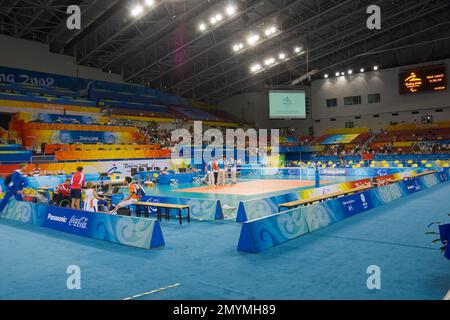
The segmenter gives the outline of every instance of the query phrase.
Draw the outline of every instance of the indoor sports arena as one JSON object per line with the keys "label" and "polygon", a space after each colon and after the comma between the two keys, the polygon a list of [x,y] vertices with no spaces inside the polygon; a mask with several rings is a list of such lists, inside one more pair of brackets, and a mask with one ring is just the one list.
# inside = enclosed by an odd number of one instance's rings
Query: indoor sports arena
{"label": "indoor sports arena", "polygon": [[450,66],[450,2],[446,0],[282,0],[2,0],[0,10],[0,300],[125,300],[163,302],[226,301],[339,300],[450,300],[450,96],[448,75]]}

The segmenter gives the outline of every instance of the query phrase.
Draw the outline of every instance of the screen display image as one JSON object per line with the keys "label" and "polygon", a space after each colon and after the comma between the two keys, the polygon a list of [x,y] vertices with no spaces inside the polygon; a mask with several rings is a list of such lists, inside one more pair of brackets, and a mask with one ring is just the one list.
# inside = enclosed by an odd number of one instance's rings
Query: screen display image
{"label": "screen display image", "polygon": [[269,91],[269,115],[270,119],[306,119],[306,95],[304,91],[295,91],[285,90],[283,91]]}
{"label": "screen display image", "polygon": [[437,92],[447,90],[446,67],[444,66],[433,66],[431,67],[423,68],[400,72],[400,94],[415,94],[425,92]]}

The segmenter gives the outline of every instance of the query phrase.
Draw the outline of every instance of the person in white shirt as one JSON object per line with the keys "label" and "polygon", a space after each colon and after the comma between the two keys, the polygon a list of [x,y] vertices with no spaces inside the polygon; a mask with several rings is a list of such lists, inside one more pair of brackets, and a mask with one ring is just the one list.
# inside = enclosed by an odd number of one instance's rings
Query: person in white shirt
{"label": "person in white shirt", "polygon": [[213,186],[215,185],[215,181],[213,169],[213,165],[211,160],[207,163],[206,167],[207,173],[207,182],[208,186]]}
{"label": "person in white shirt", "polygon": [[237,161],[232,158],[231,158],[228,163],[229,163],[232,184],[236,184],[237,182]]}
{"label": "person in white shirt", "polygon": [[98,212],[98,207],[99,201],[105,200],[103,198],[99,197],[93,187],[93,186],[92,182],[88,182],[86,186],[88,187],[85,191],[85,195],[84,208],[82,208],[86,211],[94,212]]}
{"label": "person in white shirt", "polygon": [[226,158],[224,155],[223,159],[219,159],[217,163],[218,165],[219,170],[218,173],[218,178],[217,185],[225,185],[226,183]]}

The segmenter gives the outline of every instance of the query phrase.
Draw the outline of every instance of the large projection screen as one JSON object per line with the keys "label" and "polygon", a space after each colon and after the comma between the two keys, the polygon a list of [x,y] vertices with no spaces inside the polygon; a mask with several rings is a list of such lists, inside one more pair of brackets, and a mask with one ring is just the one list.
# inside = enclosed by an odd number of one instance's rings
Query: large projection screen
{"label": "large projection screen", "polygon": [[306,96],[305,91],[283,90],[269,90],[269,119],[306,119]]}

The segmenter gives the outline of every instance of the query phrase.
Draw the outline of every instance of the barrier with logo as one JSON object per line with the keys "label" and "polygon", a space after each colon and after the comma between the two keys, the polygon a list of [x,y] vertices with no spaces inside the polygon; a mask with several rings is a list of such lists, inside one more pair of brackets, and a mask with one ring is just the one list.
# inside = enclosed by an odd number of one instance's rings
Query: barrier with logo
{"label": "barrier with logo", "polygon": [[81,160],[96,160],[119,159],[146,159],[169,158],[171,155],[171,150],[164,149],[162,150],[107,150],[97,151],[91,150],[69,151],[56,151],[55,156],[56,160],[60,161]]}
{"label": "barrier with logo", "polygon": [[159,174],[158,183],[164,185],[168,185],[170,184],[172,180],[177,180],[178,184],[183,184],[192,183],[195,178],[199,176],[199,174],[195,173],[172,173],[160,175]]}
{"label": "barrier with logo", "polygon": [[27,149],[31,149],[44,143],[47,144],[60,144],[83,143],[104,143],[102,144],[134,143],[140,141],[140,135],[136,132],[119,132],[97,131],[82,131],[60,130],[39,130],[31,129],[29,130],[23,131],[22,138],[23,144]]}
{"label": "barrier with logo", "polygon": [[[403,172],[410,169],[404,168],[374,168],[365,167],[361,168],[319,168],[319,172],[321,175],[338,176],[365,176],[363,177],[372,176],[386,175],[393,174]],[[259,175],[263,176],[268,175],[294,176],[309,177],[315,177],[315,168],[302,168],[298,167],[280,168],[272,168],[255,167],[251,168],[242,168],[241,175]],[[321,161],[330,161],[325,159]]]}
{"label": "barrier with logo", "polygon": [[[77,167],[84,167],[83,173],[90,174],[96,174],[98,178],[100,173],[131,175],[131,168],[136,168],[140,166],[154,166],[162,168],[167,167],[172,170],[176,170],[181,166],[173,163],[170,158],[168,159],[157,159],[135,160],[95,161],[69,162],[47,163],[42,163],[38,166],[47,174],[63,173],[70,174],[76,172]],[[19,168],[17,165],[0,165],[0,174],[6,175]],[[34,168],[34,164],[29,164],[23,171],[28,173],[33,171]]]}
{"label": "barrier with logo", "polygon": [[238,207],[236,219],[237,222],[242,222],[268,216],[278,211],[278,205],[282,203],[294,201],[302,199],[306,199],[317,196],[334,192],[350,190],[359,186],[364,185],[370,182],[369,178],[358,180],[325,186],[318,188],[314,188],[266,198],[255,199],[246,201],[241,201]]}
{"label": "barrier with logo", "polygon": [[391,184],[359,193],[311,205],[305,207],[301,207],[249,221],[243,223],[238,246],[239,251],[256,253],[300,236],[309,232],[315,231],[352,216],[389,203],[413,193],[423,190],[444,182],[448,181],[450,175],[448,170],[444,172],[423,176],[416,178]]}
{"label": "barrier with logo", "polygon": [[444,247],[444,256],[448,259],[450,260],[450,244],[449,246],[450,240],[450,224],[440,224],[439,227],[440,238],[442,243]]}
{"label": "barrier with logo", "polygon": [[[163,203],[171,204],[188,205],[190,208],[190,214],[192,219],[199,220],[223,220],[223,213],[221,204],[220,200],[198,199],[178,198],[172,197],[150,196],[145,196],[140,200],[144,202]],[[150,207],[151,212],[156,213],[156,208]]]}
{"label": "barrier with logo", "polygon": [[145,219],[115,215],[111,215],[56,207],[28,202],[18,202],[14,200],[10,200],[0,216],[2,218],[18,221],[90,238],[108,241],[130,246],[148,249],[166,245],[165,244],[159,221],[152,219]]}

